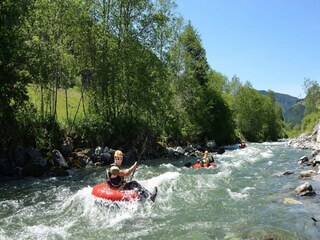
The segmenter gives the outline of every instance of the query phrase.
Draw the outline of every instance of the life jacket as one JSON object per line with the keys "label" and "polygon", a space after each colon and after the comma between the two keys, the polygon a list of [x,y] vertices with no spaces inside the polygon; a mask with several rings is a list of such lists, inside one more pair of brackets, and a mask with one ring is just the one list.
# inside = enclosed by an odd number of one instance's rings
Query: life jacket
{"label": "life jacket", "polygon": [[209,159],[207,157],[203,157],[202,162],[203,163],[209,164],[207,163],[209,163]]}
{"label": "life jacket", "polygon": [[124,182],[124,177],[122,177],[117,174],[112,174],[112,172],[120,172],[121,168],[114,163],[110,165],[106,172],[106,178],[107,182],[110,186],[111,187],[117,188],[121,186]]}

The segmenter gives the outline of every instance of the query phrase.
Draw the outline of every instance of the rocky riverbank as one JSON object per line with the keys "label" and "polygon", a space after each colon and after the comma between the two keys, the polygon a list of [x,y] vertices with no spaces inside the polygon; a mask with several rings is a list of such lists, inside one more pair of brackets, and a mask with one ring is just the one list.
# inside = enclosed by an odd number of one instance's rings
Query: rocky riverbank
{"label": "rocky riverbank", "polygon": [[[14,155],[11,159],[2,157],[0,159],[0,180],[4,181],[18,179],[26,177],[44,177],[67,176],[75,169],[80,169],[90,167],[96,167],[110,165],[113,161],[113,155],[116,149],[105,146],[105,147],[98,146],[93,148],[80,149],[74,147],[72,140],[68,138],[64,142],[60,149],[54,149],[50,152],[42,153],[38,150],[32,147],[26,148],[21,148],[17,149]],[[169,147],[164,147],[155,141],[147,140],[138,142],[129,146],[118,147],[125,153],[124,164],[129,165],[138,160],[150,159],[167,158],[194,157],[203,155],[204,150],[208,150],[213,153],[214,152],[220,154],[224,153],[224,148],[218,147],[213,139],[209,141],[204,145],[196,144],[189,144],[185,146]]]}
{"label": "rocky riverbank", "polygon": [[[287,145],[290,147],[305,149],[309,149],[313,151],[310,158],[306,156],[302,156],[297,160],[297,164],[302,166],[298,168],[303,170],[297,174],[302,179],[307,180],[301,185],[296,187],[294,191],[295,195],[300,197],[305,196],[314,196],[318,190],[314,189],[312,185],[307,181],[308,179],[319,182],[320,168],[320,119],[315,126],[311,134],[310,135],[304,134],[300,135],[298,138],[290,140]],[[301,202],[291,199],[294,201],[289,202],[285,200],[284,203],[298,204],[302,204]],[[293,172],[285,172],[284,175],[289,175],[294,174]]]}
{"label": "rocky riverbank", "polygon": [[304,164],[308,166],[316,167],[317,172],[319,172],[320,160],[320,120],[318,120],[318,121],[310,135],[304,134],[300,135],[298,138],[290,140],[287,145],[290,147],[292,147],[304,149],[308,149],[312,150],[312,154],[310,159],[303,157],[299,160],[299,164]]}
{"label": "rocky riverbank", "polygon": [[318,121],[314,128],[313,129],[312,133],[309,135],[305,134],[301,134],[298,138],[294,139],[292,139],[288,142],[288,146],[293,147],[304,149],[311,149],[315,151],[320,151],[320,120],[318,120]]}

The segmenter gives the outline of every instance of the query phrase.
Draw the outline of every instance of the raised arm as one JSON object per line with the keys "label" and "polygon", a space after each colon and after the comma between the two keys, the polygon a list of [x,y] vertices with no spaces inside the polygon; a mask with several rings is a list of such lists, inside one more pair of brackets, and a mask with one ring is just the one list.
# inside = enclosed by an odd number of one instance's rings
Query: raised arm
{"label": "raised arm", "polygon": [[130,168],[122,170],[117,174],[120,176],[127,176],[131,175],[134,170],[137,166],[137,162],[135,162]]}

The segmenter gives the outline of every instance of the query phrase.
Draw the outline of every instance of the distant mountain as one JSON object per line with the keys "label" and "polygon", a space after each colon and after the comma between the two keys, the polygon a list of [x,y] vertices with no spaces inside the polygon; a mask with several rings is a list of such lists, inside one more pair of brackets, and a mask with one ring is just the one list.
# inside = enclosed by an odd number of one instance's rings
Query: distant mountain
{"label": "distant mountain", "polygon": [[298,102],[289,108],[284,110],[283,112],[284,116],[285,122],[288,122],[294,124],[294,125],[299,124],[300,124],[304,116],[305,106],[305,101],[303,100]]}
{"label": "distant mountain", "polygon": [[[278,93],[275,92],[275,100],[284,108],[282,109],[287,109],[291,107],[295,104],[304,99],[300,99],[286,94]],[[267,95],[268,93],[267,91],[263,90],[259,90],[260,93],[264,95]]]}
{"label": "distant mountain", "polygon": [[[302,119],[303,119],[305,107],[304,103],[304,99],[300,99],[286,94],[278,93],[274,92],[275,96],[275,100],[282,106],[285,123],[286,122],[294,124],[300,124]],[[264,90],[259,90],[260,93],[264,95],[268,95],[268,92]]]}

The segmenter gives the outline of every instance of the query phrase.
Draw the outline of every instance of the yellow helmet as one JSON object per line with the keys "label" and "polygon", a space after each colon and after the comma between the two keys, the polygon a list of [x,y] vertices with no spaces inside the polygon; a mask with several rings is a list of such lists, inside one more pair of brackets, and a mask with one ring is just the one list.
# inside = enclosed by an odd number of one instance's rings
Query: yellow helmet
{"label": "yellow helmet", "polygon": [[208,151],[206,149],[205,154],[208,154]]}
{"label": "yellow helmet", "polygon": [[119,157],[123,158],[123,154],[122,151],[118,150],[116,150],[114,154],[114,157]]}

